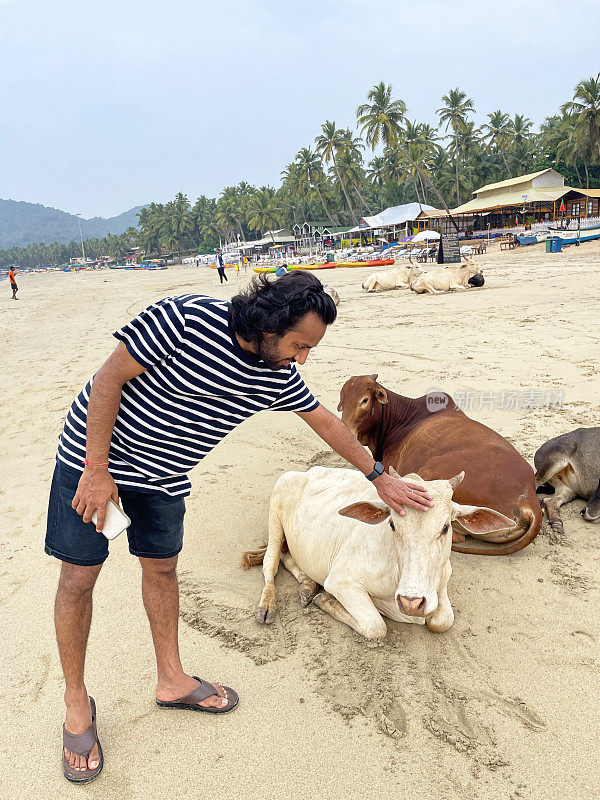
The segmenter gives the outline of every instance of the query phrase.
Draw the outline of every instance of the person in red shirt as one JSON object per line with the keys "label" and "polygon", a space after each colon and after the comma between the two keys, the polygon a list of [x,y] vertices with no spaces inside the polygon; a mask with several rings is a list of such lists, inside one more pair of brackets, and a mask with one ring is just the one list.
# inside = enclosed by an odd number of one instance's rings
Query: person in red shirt
{"label": "person in red shirt", "polygon": [[11,288],[13,292],[12,299],[16,300],[20,299],[17,297],[18,287],[15,278],[16,273],[11,266],[8,273],[8,276],[10,283]]}

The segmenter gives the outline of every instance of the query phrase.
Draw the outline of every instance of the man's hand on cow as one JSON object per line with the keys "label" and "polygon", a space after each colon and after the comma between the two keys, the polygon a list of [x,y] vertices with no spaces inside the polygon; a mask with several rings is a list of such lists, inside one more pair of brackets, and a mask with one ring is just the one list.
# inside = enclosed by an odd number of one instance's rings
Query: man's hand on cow
{"label": "man's hand on cow", "polygon": [[434,505],[432,499],[423,486],[401,480],[387,473],[384,473],[372,481],[381,499],[389,506],[401,516],[405,514],[404,506],[414,508],[422,511],[426,511]]}

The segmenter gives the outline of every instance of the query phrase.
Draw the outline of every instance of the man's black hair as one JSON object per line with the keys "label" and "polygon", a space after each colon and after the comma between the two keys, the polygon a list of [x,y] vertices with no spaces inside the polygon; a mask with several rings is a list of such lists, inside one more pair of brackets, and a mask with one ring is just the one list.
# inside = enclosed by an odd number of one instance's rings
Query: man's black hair
{"label": "man's black hair", "polygon": [[276,280],[265,274],[255,277],[249,287],[233,297],[231,301],[233,329],[245,341],[260,343],[264,333],[272,333],[281,336],[293,328],[299,320],[309,313],[316,313],[326,326],[333,323],[338,315],[334,300],[324,291],[323,286],[316,276],[307,271],[289,272]]}

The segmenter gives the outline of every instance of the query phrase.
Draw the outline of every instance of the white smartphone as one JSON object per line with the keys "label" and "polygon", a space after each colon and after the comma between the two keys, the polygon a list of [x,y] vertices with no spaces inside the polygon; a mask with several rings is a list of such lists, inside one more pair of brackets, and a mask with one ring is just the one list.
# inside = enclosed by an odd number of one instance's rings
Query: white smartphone
{"label": "white smartphone", "polygon": [[[106,514],[102,534],[109,540],[115,539],[118,535],[128,528],[131,523],[131,519],[122,511],[123,510],[110,499],[106,508]],[[92,514],[91,522],[97,524],[97,509]]]}

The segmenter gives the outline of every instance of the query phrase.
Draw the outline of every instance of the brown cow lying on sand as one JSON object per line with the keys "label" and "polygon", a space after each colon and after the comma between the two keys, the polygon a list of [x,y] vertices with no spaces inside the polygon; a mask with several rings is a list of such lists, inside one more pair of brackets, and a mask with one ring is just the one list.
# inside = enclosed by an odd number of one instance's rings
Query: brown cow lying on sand
{"label": "brown cow lying on sand", "polygon": [[477,505],[493,509],[514,520],[514,526],[488,534],[477,535],[477,541],[466,540],[466,536],[477,534],[466,526],[453,526],[453,550],[464,553],[497,555],[513,553],[526,547],[537,535],[541,526],[542,512],[537,498],[533,471],[527,462],[507,440],[493,430],[466,416],[447,393],[436,392],[414,399],[391,392],[377,382],[377,375],[351,377],[341,389],[338,411],[342,411],[342,419],[362,444],[369,448],[374,458],[401,474],[416,473],[424,480],[448,480],[464,469],[465,477],[453,497],[460,504]]}
{"label": "brown cow lying on sand", "polygon": [[476,275],[482,275],[482,269],[471,259],[465,256],[466,264],[455,265],[426,272],[409,281],[409,288],[416,293],[427,293],[436,294],[453,290],[466,291],[470,279]]}

